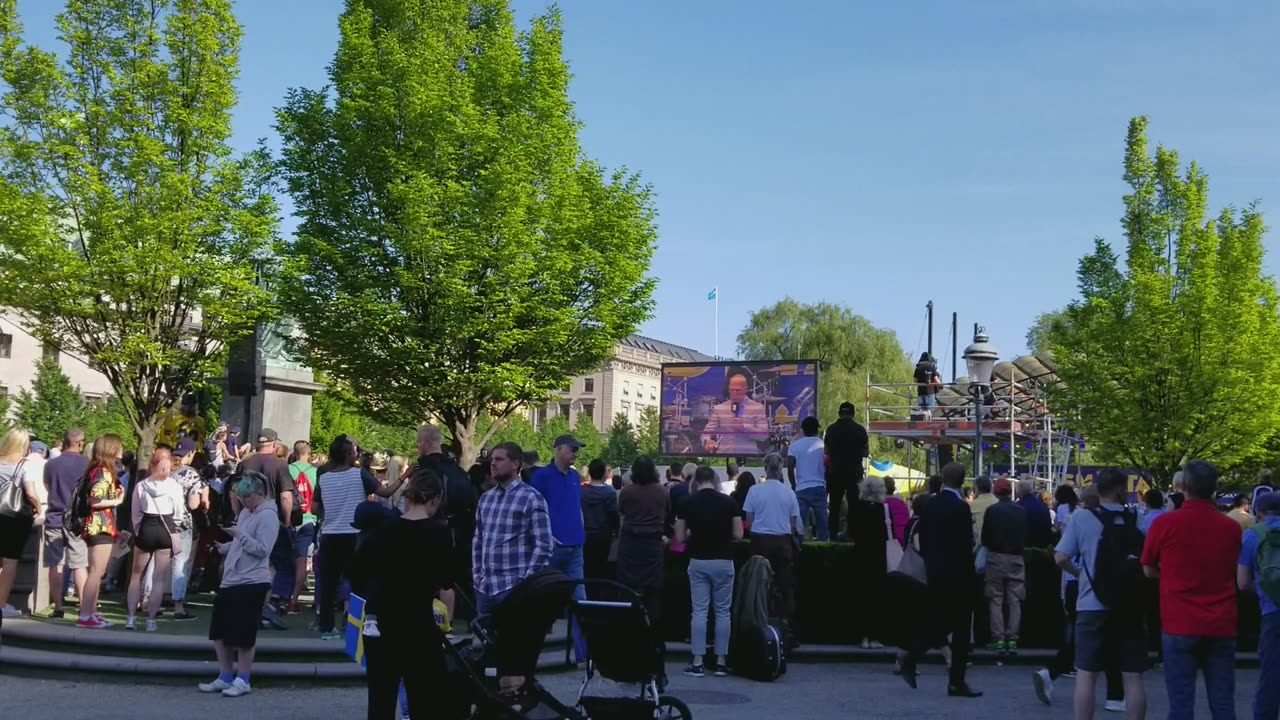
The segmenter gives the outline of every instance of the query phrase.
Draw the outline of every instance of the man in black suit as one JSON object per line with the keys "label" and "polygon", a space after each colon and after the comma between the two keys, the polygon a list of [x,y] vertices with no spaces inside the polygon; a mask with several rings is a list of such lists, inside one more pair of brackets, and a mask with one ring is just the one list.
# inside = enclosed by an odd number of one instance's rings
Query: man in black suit
{"label": "man in black suit", "polygon": [[903,664],[902,676],[911,688],[917,687],[917,662],[929,648],[931,639],[950,632],[952,656],[949,674],[948,696],[975,698],[983,695],[966,684],[965,677],[969,649],[972,606],[964,600],[969,598],[975,582],[973,527],[972,515],[961,494],[965,473],[964,465],[952,461],[942,469],[944,488],[923,507],[919,522],[920,550],[926,565],[930,613],[920,635]]}

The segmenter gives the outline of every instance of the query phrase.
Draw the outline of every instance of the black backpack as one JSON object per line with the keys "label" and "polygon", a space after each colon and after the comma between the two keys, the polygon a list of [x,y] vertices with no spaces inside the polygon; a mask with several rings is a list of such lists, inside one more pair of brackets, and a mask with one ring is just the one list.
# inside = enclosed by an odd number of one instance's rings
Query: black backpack
{"label": "black backpack", "polygon": [[1121,611],[1139,609],[1143,601],[1146,580],[1141,563],[1141,558],[1145,537],[1138,528],[1136,513],[1129,510],[1113,511],[1099,508],[1092,511],[1102,525],[1102,531],[1095,553],[1094,571],[1089,574],[1088,567],[1084,568],[1096,597],[1108,610]]}
{"label": "black backpack", "polygon": [[70,504],[64,513],[63,526],[65,531],[74,536],[82,536],[84,532],[86,523],[92,512],[89,500],[89,485],[88,478],[84,477],[78,482],[73,492]]}

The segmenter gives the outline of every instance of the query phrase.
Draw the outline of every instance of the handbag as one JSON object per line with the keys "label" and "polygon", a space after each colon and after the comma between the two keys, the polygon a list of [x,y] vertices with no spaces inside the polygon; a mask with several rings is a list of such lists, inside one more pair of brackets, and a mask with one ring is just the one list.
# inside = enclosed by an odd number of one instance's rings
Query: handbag
{"label": "handbag", "polygon": [[894,536],[892,522],[890,512],[887,504],[883,505],[887,535],[886,546],[886,568],[891,569],[897,568],[905,555],[902,546],[898,544]]}
{"label": "handbag", "polygon": [[28,518],[33,516],[33,509],[28,502],[23,486],[22,478],[25,458],[19,462],[10,478],[10,482],[0,492],[0,514],[11,517]]}

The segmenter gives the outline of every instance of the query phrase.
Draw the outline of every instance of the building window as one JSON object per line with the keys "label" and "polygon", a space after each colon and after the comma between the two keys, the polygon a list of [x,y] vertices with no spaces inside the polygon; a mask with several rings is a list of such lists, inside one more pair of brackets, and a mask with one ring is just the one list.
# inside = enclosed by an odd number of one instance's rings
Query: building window
{"label": "building window", "polygon": [[631,403],[625,401],[620,404],[621,408],[622,415],[628,420],[630,420],[632,415],[631,408]]}
{"label": "building window", "polygon": [[56,363],[59,361],[59,351],[57,347],[49,343],[43,343],[42,350],[43,359],[47,360],[51,360]]}
{"label": "building window", "polygon": [[568,420],[570,416],[570,403],[560,403],[559,405],[560,415]]}
{"label": "building window", "polygon": [[101,395],[95,394],[84,394],[83,399],[84,403],[89,406],[97,406],[101,404],[104,399]]}
{"label": "building window", "polygon": [[580,414],[584,414],[594,422],[595,421],[594,410],[594,404],[583,404],[580,409]]}
{"label": "building window", "polygon": [[650,388],[650,400],[657,400],[657,386],[653,384]]}
{"label": "building window", "polygon": [[563,386],[560,388],[561,392],[566,393],[571,392],[571,380],[565,382]]}
{"label": "building window", "polygon": [[594,378],[585,378],[583,382],[584,384],[584,393],[594,393]]}
{"label": "building window", "polygon": [[536,415],[536,422],[539,426],[546,422],[547,416],[547,410],[545,406],[538,408]]}
{"label": "building window", "polygon": [[11,358],[13,336],[5,333],[0,333],[0,358]]}
{"label": "building window", "polygon": [[4,398],[8,396],[8,390],[6,386],[0,385],[0,398]]}
{"label": "building window", "polygon": [[624,380],[623,385],[623,396],[630,396],[630,380]]}

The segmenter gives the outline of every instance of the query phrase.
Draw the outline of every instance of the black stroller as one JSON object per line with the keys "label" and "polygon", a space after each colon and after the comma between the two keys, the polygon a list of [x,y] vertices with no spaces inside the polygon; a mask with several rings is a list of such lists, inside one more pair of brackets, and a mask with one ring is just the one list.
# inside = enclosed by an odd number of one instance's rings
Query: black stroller
{"label": "black stroller", "polygon": [[[624,585],[610,580],[571,580],[559,573],[545,571],[535,575],[509,597],[491,618],[474,621],[472,643],[446,643],[451,670],[469,681],[465,683],[476,690],[471,699],[476,720],[693,720],[688,706],[676,697],[663,694],[665,681],[662,656],[640,597]],[[529,680],[516,698],[501,697],[496,689],[497,667],[516,670],[510,674],[531,676],[547,630],[557,617],[562,617],[567,604],[585,636],[589,655],[585,677],[572,707],[562,702],[536,680]],[[585,586],[591,599],[572,601],[573,588],[580,584]],[[609,693],[593,692],[593,684],[602,679],[610,682]]]}

